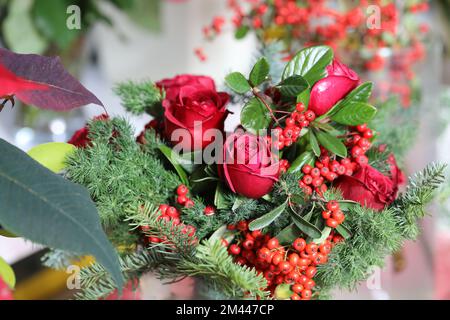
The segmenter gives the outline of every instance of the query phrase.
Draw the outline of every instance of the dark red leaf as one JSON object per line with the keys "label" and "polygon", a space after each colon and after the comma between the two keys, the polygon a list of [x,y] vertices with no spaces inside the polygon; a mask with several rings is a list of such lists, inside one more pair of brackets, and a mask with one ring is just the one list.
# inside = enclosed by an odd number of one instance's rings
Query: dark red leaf
{"label": "dark red leaf", "polygon": [[24,103],[36,106],[43,109],[50,109],[58,111],[68,110],[92,103],[103,106],[100,100],[92,93],[88,90],[64,69],[59,57],[46,57],[33,54],[17,54],[5,49],[0,48],[0,97],[15,96]]}

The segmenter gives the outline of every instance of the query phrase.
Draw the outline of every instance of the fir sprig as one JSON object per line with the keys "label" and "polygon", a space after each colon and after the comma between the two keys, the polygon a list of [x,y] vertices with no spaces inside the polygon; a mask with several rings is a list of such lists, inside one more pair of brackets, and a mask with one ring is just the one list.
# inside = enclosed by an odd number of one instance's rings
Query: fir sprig
{"label": "fir sprig", "polygon": [[161,102],[164,97],[164,94],[152,81],[136,82],[128,81],[117,85],[114,89],[114,92],[121,98],[123,107],[129,112],[136,115],[141,115],[147,112],[148,113],[156,117],[160,117],[163,110],[161,106]]}

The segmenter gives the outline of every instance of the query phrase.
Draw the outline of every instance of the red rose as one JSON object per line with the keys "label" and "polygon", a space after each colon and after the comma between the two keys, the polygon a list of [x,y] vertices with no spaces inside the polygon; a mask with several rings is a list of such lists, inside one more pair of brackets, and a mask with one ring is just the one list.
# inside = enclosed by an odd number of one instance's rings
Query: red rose
{"label": "red rose", "polygon": [[164,88],[166,92],[166,97],[163,102],[165,122],[165,135],[168,140],[172,140],[172,135],[175,130],[180,129],[186,130],[186,138],[177,141],[184,150],[196,150],[204,148],[214,140],[204,136],[205,131],[211,129],[216,129],[223,131],[224,127],[224,123],[228,113],[225,106],[229,100],[229,94],[216,91],[214,82],[211,78],[198,76],[183,75],[157,83],[158,86]]}
{"label": "red rose", "polygon": [[312,89],[308,108],[313,111],[319,116],[324,114],[333,107],[336,103],[342,99],[355,88],[359,85],[360,79],[356,73],[345,65],[336,60],[334,60],[332,64],[326,68],[329,75],[315,83]]}
{"label": "red rose", "polygon": [[165,97],[167,99],[173,101],[177,100],[181,88],[188,86],[193,87],[200,89],[208,89],[214,91],[216,90],[214,80],[211,78],[206,76],[186,75],[180,75],[169,79],[164,79],[156,83],[156,84],[160,89],[164,89],[166,94]]}
{"label": "red rose", "polygon": [[[88,125],[87,125],[75,132],[68,142],[68,143],[73,145],[78,148],[84,148],[90,145],[90,140],[88,136],[89,134],[89,130]],[[103,115],[98,116],[93,119],[95,121],[101,121],[106,120],[110,117],[106,114],[101,114]]]}
{"label": "red rose", "polygon": [[369,165],[365,165],[360,167],[353,176],[342,176],[336,181],[335,186],[340,189],[345,199],[355,201],[366,207],[379,211],[383,210],[388,205],[394,201],[398,192],[398,187],[401,180],[401,172],[396,165],[391,167],[391,176],[386,176],[374,168]]}
{"label": "red rose", "polygon": [[235,133],[227,138],[224,148],[224,155],[223,164],[219,166],[219,171],[232,191],[249,198],[259,198],[270,192],[275,182],[278,181],[279,173],[279,162],[275,160],[271,152],[269,144],[261,137],[258,137],[248,133]]}

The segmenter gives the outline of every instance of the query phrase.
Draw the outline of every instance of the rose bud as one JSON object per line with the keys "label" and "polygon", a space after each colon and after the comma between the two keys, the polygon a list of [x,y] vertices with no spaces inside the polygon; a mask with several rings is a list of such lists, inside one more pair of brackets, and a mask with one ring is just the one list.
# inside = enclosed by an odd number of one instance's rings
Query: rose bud
{"label": "rose bud", "polygon": [[323,115],[333,107],[336,103],[342,99],[355,88],[359,85],[360,79],[358,75],[354,71],[335,59],[332,64],[327,67],[328,75],[315,83],[311,90],[311,94],[308,108],[316,113],[317,116]]}
{"label": "rose bud", "polygon": [[344,199],[355,201],[366,207],[370,208],[377,211],[381,211],[395,200],[398,192],[398,185],[402,178],[402,173],[395,165],[395,169],[391,166],[391,176],[386,176],[374,168],[369,165],[365,165],[360,167],[353,176],[342,176],[336,180],[335,184],[336,188],[340,189],[343,195]]}
{"label": "rose bud", "polygon": [[260,198],[272,190],[274,183],[278,181],[279,173],[279,163],[271,153],[270,146],[263,137],[259,137],[248,133],[236,133],[229,136],[225,143],[223,153],[224,155],[223,164],[219,166],[219,172],[233,192],[237,193],[249,198]]}
{"label": "rose bud", "polygon": [[207,137],[203,134],[210,129],[216,129],[223,133],[225,119],[228,114],[226,106],[229,100],[229,94],[222,92],[217,92],[215,86],[213,79],[208,77],[187,75],[181,75],[171,79],[166,79],[157,83],[158,87],[163,88],[166,93],[166,97],[163,102],[165,127],[165,135],[168,140],[172,140],[172,135],[176,129],[182,129],[187,132],[180,140],[171,142],[179,142],[180,147],[184,150],[195,150],[202,149],[213,142],[214,138]]}

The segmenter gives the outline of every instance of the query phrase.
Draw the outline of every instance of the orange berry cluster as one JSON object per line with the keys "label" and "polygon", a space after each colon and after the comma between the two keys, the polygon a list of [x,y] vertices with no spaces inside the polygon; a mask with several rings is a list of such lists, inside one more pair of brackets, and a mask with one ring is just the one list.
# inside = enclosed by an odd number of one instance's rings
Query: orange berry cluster
{"label": "orange berry cluster", "polygon": [[249,231],[247,221],[242,221],[235,225],[228,226],[230,230],[238,229],[241,233],[238,241],[230,245],[224,241],[224,245],[228,246],[229,253],[235,257],[235,262],[244,265],[255,268],[259,274],[263,274],[267,281],[269,289],[276,298],[276,290],[279,285],[289,284],[292,292],[290,298],[293,300],[308,300],[312,297],[312,293],[315,283],[313,279],[317,271],[317,265],[326,263],[330,252],[335,243],[342,241],[342,237],[338,235],[331,235],[320,245],[313,242],[307,244],[303,238],[298,238],[289,246],[285,247],[281,245],[276,237],[271,238],[269,234],[264,234],[259,230]]}
{"label": "orange berry cluster", "polygon": [[331,228],[335,228],[344,222],[345,218],[345,216],[343,212],[340,208],[339,203],[336,201],[329,201],[326,206],[326,210],[322,212],[322,216],[325,221],[326,221],[326,225]]}

